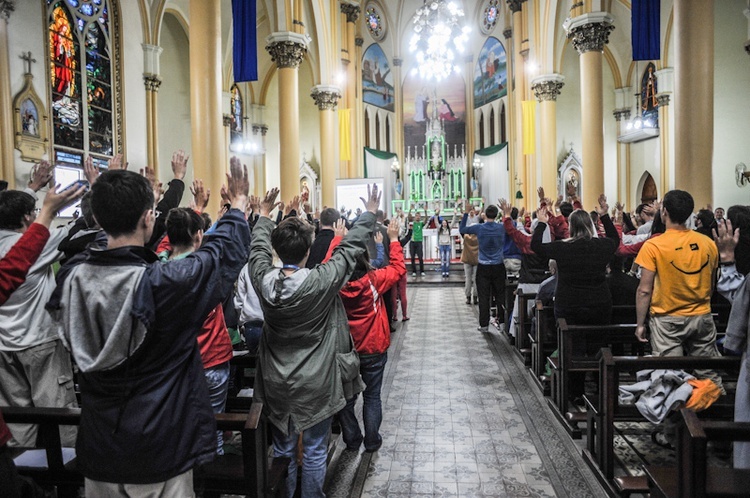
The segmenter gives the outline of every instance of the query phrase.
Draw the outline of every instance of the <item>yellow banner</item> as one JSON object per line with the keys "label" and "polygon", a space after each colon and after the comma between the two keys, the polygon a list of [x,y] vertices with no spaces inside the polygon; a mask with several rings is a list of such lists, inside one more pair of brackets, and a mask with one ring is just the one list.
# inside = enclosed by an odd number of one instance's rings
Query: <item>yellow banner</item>
{"label": "yellow banner", "polygon": [[350,115],[350,109],[338,109],[339,121],[339,132],[340,154],[340,160],[345,161],[351,160],[351,138]]}
{"label": "yellow banner", "polygon": [[535,153],[535,120],[536,100],[522,101],[522,107],[523,143],[523,155],[531,155]]}

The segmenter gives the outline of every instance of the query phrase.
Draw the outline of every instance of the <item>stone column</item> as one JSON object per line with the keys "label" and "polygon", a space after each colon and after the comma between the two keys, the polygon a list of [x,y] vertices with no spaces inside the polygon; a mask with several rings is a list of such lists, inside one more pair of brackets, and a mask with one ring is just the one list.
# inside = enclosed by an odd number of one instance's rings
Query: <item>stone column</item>
{"label": "stone column", "polygon": [[[515,152],[518,146],[516,140],[515,88],[513,84],[515,72],[515,59],[509,55],[507,57],[507,109],[506,116],[508,121],[506,126],[508,147],[508,173],[509,183],[508,199],[511,204],[515,204],[515,195],[516,189],[514,181],[517,173],[515,162]],[[510,41],[513,36],[513,31],[510,27],[503,31],[505,42],[506,53],[510,54],[512,52],[507,48],[512,42]]]}
{"label": "stone column", "polygon": [[749,20],[748,31],[748,40],[745,42],[744,47],[746,52],[750,55],[750,7],[743,10],[743,13],[748,20]]}
{"label": "stone column", "polygon": [[8,29],[9,18],[15,7],[13,0],[0,0],[0,109],[4,110],[0,114],[0,160],[2,164],[2,179],[8,182],[8,188],[14,189],[16,185],[14,153],[13,103],[10,84]]}
{"label": "stone column", "polygon": [[542,173],[541,184],[547,196],[555,200],[557,192],[556,114],[556,100],[564,84],[564,77],[559,74],[549,74],[540,76],[532,80],[531,87],[540,105],[541,143],[541,153]]}
{"label": "stone column", "polygon": [[696,208],[712,203],[712,177],[714,134],[714,0],[674,0],[675,76],[674,112],[675,130],[675,188],[690,192],[694,199]]}
{"label": "stone column", "polygon": [[[220,2],[207,2],[203,0],[190,0],[189,13],[191,21],[189,54],[190,66],[190,87],[192,138],[191,160],[194,170],[194,178],[203,180],[206,187],[215,193],[220,191],[222,184],[226,182],[225,175],[228,166],[224,162],[225,153],[224,148],[225,144],[223,123],[222,100],[221,14]],[[207,211],[213,213],[218,211],[220,197],[214,194],[211,198]]]}
{"label": "stone column", "polygon": [[582,15],[566,21],[563,26],[580,56],[581,85],[582,153],[583,170],[582,187],[583,204],[586,209],[592,209],[600,194],[604,192],[604,153],[602,55],[604,47],[608,42],[610,32],[614,29],[612,16],[605,12],[595,12]]}
{"label": "stone column", "polygon": [[146,90],[146,115],[147,137],[147,164],[154,169],[158,180],[159,177],[159,160],[158,121],[158,91],[162,82],[160,75],[159,57],[164,48],[154,45],[146,44],[142,44],[144,55],[144,66],[143,77]]}
{"label": "stone column", "polygon": [[[526,85],[525,62],[528,52],[523,49],[524,32],[523,21],[523,5],[526,0],[506,0],[512,14],[513,49],[514,65],[513,69],[514,85],[513,93],[514,107],[515,148],[509,150],[513,154],[509,157],[513,165],[513,170],[523,184],[521,190],[525,197],[524,202],[530,209],[534,206],[528,204],[530,200],[528,192],[528,170],[523,152],[523,118],[522,103],[526,97]],[[513,199],[516,190],[515,185],[511,193]]]}
{"label": "stone column", "polygon": [[341,96],[341,92],[338,87],[320,85],[313,87],[311,95],[319,109],[320,124],[321,160],[320,164],[321,176],[321,187],[322,201],[321,206],[336,207],[335,200],[335,181],[337,177],[338,149],[337,131],[338,123],[336,108],[337,103]]}
{"label": "stone column", "polygon": [[[627,160],[630,144],[623,144],[618,139],[617,146],[617,187],[618,199],[626,205],[626,207],[630,205],[631,200],[629,196],[630,173],[629,164]],[[622,125],[623,121],[628,121],[631,113],[630,109],[626,108],[620,108],[613,111],[613,115],[617,123],[617,132],[619,137],[623,133]],[[625,178],[623,181],[623,169],[625,172]],[[625,158],[623,158],[623,148],[625,151]]]}
{"label": "stone column", "polygon": [[272,59],[278,66],[279,132],[281,141],[280,152],[280,182],[281,198],[286,201],[299,193],[300,187],[299,171],[300,161],[299,126],[299,100],[298,85],[299,74],[298,70],[307,49],[307,37],[291,32],[278,32],[271,35],[267,40],[266,50],[270,53]]}
{"label": "stone column", "polygon": [[[360,178],[364,176],[364,163],[363,158],[364,136],[364,102],[362,98],[363,92],[361,73],[361,64],[363,53],[363,47],[364,39],[359,36],[355,38],[355,46],[354,59],[350,65],[354,66],[355,95],[351,124],[353,134],[352,146],[351,150],[352,156],[352,166],[353,178]],[[382,123],[382,130],[384,131],[386,123]],[[383,140],[383,149],[385,145],[385,140]]]}
{"label": "stone column", "polygon": [[662,198],[666,192],[670,190],[669,167],[669,124],[668,108],[670,100],[670,93],[660,93],[656,95],[658,106],[658,114],[660,133],[660,184],[659,197]]}
{"label": "stone column", "polygon": [[404,179],[404,161],[403,159],[405,154],[403,136],[404,138],[403,107],[403,94],[401,82],[402,75],[401,68],[404,60],[398,57],[394,57],[393,62],[394,98],[394,113],[395,117],[393,131],[392,129],[393,138],[392,142],[394,147],[392,152],[396,153],[398,158],[401,169],[399,174],[405,186],[407,182]]}
{"label": "stone column", "polygon": [[340,10],[346,20],[344,45],[346,52],[344,61],[346,73],[346,86],[344,94],[344,104],[345,108],[350,110],[350,116],[351,132],[349,137],[350,141],[351,160],[346,163],[347,177],[354,178],[358,176],[359,166],[359,152],[356,147],[359,136],[357,129],[356,115],[357,113],[356,92],[358,76],[356,69],[357,65],[356,56],[356,22],[361,11],[360,6],[347,3],[340,3]]}
{"label": "stone column", "polygon": [[[473,85],[466,84],[465,89],[465,94],[467,114],[465,136],[466,147],[465,182],[465,190],[467,198],[471,197],[472,164],[476,147],[476,126],[474,118],[474,98]],[[464,74],[474,74],[474,59],[472,55],[467,55],[464,60],[465,64]]]}

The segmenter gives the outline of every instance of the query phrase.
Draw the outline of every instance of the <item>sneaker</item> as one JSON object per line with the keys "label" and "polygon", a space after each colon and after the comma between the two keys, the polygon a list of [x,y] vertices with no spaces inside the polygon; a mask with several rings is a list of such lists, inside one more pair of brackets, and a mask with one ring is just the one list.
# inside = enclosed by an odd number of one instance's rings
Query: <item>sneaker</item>
{"label": "sneaker", "polygon": [[470,297],[467,297],[466,299],[466,303],[467,305],[471,305],[472,303],[472,301]]}
{"label": "sneaker", "polygon": [[421,276],[425,276],[425,272],[421,272]]}
{"label": "sneaker", "polygon": [[476,296],[474,296],[473,300],[473,304],[476,305],[478,305],[478,297]]}
{"label": "sneaker", "polygon": [[416,272],[412,272],[412,276],[415,277],[417,275]]}
{"label": "sneaker", "polygon": [[483,327],[481,327],[481,326],[477,328],[477,330],[483,333],[489,333],[489,328],[487,326]]}

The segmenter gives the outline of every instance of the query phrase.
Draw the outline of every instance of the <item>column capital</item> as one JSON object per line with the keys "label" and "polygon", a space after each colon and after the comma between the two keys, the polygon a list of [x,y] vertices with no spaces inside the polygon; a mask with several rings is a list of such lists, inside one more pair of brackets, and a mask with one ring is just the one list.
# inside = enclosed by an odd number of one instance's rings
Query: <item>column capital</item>
{"label": "column capital", "polygon": [[513,33],[512,28],[508,27],[502,32],[505,39],[507,40],[511,38]]}
{"label": "column capital", "polygon": [[526,2],[526,0],[506,0],[506,3],[512,13],[520,12],[522,8],[522,4]]}
{"label": "column capital", "polygon": [[364,39],[361,37],[356,37],[355,40],[355,46],[358,47],[362,47],[364,43]]}
{"label": "column capital", "polygon": [[563,28],[567,31],[567,37],[572,40],[573,45],[579,54],[595,51],[602,52],[604,47],[609,41],[609,35],[614,28],[614,19],[608,12],[595,12],[581,15],[575,18],[567,18],[563,24]]}
{"label": "column capital", "polygon": [[338,101],[342,96],[340,88],[334,86],[318,85],[313,87],[310,94],[314,101],[320,111],[335,109]]}
{"label": "column capital", "polygon": [[160,75],[160,56],[163,51],[163,48],[157,45],[147,44],[141,44],[144,56],[144,67],[143,72],[144,76]]}
{"label": "column capital", "polygon": [[347,22],[351,23],[355,23],[360,15],[361,9],[359,5],[352,4],[348,3],[343,3],[343,1],[340,5],[341,12],[347,16]]}
{"label": "column capital", "polygon": [[261,125],[260,128],[261,135],[264,137],[266,136],[268,130],[268,126],[266,125]]}
{"label": "column capital", "polygon": [[556,101],[564,84],[564,76],[557,74],[548,74],[539,76],[531,80],[531,88],[539,102],[546,101]]}
{"label": "column capital", "polygon": [[277,32],[271,34],[266,40],[267,44],[265,48],[271,56],[272,61],[276,63],[278,68],[298,68],[302,61],[306,52],[309,41],[308,36],[293,32]]}
{"label": "column capital", "polygon": [[630,109],[617,109],[613,111],[613,115],[617,122],[619,122],[624,119],[625,121],[629,120],[631,113]]}
{"label": "column capital", "polygon": [[665,92],[661,92],[656,95],[657,102],[659,107],[666,106],[668,106],[670,102],[671,94],[672,93]]}
{"label": "column capital", "polygon": [[398,57],[394,57],[392,62],[394,67],[401,67],[403,64],[403,59]]}
{"label": "column capital", "polygon": [[145,87],[147,91],[158,92],[162,81],[159,75],[153,74],[144,74],[143,78]]}
{"label": "column capital", "polygon": [[231,126],[232,120],[232,116],[228,114],[223,114],[223,125],[224,127],[228,127]]}
{"label": "column capital", "polygon": [[0,19],[9,20],[11,14],[15,9],[15,0],[0,0]]}

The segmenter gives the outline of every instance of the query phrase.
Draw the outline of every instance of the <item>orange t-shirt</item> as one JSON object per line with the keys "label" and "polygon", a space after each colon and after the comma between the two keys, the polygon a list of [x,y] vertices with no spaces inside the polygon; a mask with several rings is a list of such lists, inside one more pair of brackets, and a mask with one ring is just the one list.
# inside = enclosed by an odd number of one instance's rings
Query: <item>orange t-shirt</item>
{"label": "orange t-shirt", "polygon": [[646,240],[634,262],[643,268],[656,272],[650,310],[651,314],[660,315],[693,316],[711,313],[710,299],[713,288],[714,275],[718,265],[718,250],[714,241],[706,236],[691,230],[668,229],[664,235]]}

